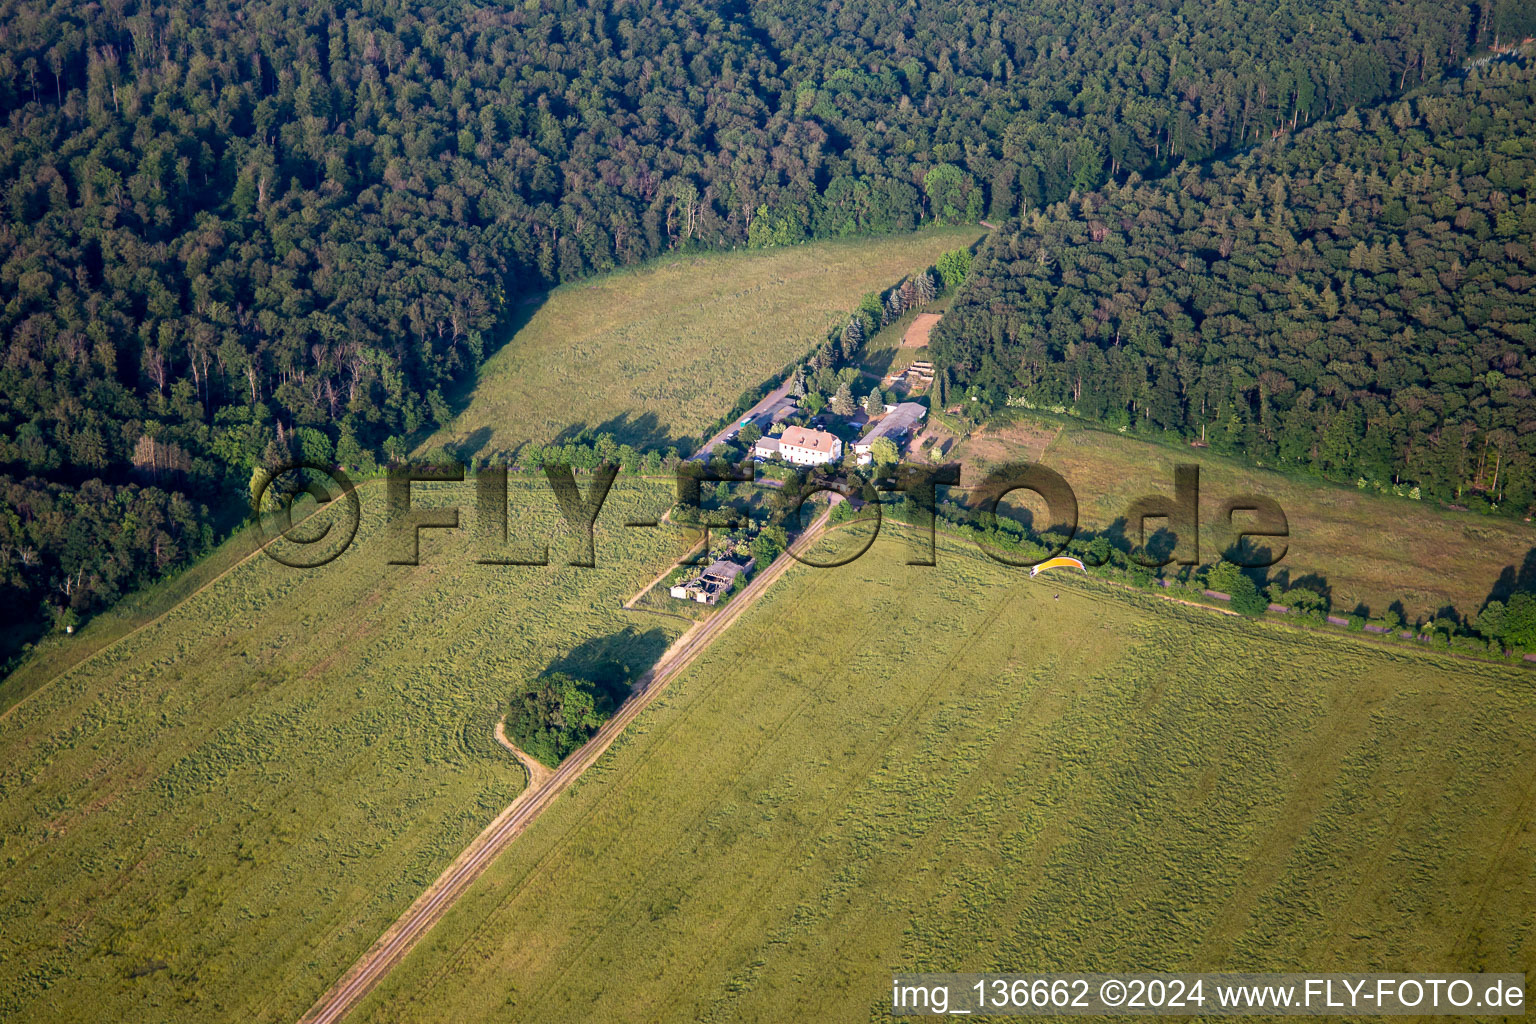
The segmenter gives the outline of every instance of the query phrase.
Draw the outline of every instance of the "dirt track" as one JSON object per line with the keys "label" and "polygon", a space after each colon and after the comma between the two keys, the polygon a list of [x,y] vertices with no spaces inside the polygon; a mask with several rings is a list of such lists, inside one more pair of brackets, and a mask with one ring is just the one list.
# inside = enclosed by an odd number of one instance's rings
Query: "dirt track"
{"label": "dirt track", "polygon": [[[817,518],[794,545],[751,581],[736,598],[714,615],[686,631],[634,685],[632,694],[598,732],[542,781],[530,781],[530,786],[499,814],[342,978],[301,1018],[300,1024],[333,1024],[341,1019],[390,972],[496,858],[531,822],[600,757],[630,722],[719,635],[795,562],[794,555],[807,549],[825,528],[830,518],[830,507]],[[498,739],[510,747],[498,726]]]}
{"label": "dirt track", "polygon": [[525,793],[538,788],[553,774],[552,770],[513,744],[506,734],[504,721],[498,721],[494,730],[494,736],[500,744],[514,755],[527,771],[529,778]]}

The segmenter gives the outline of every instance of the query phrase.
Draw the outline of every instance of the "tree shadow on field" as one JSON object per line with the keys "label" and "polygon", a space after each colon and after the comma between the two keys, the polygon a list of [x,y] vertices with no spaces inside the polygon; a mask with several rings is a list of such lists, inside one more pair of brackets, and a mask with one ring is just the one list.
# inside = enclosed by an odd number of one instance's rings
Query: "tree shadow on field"
{"label": "tree shadow on field", "polygon": [[1245,537],[1235,543],[1229,544],[1221,549],[1221,557],[1246,568],[1260,568],[1267,569],[1277,563],[1278,559],[1274,549],[1266,544],[1260,544],[1251,537]]}
{"label": "tree shadow on field", "polygon": [[1330,583],[1324,575],[1314,572],[1308,572],[1293,577],[1289,569],[1280,569],[1270,575],[1269,581],[1283,590],[1301,589],[1310,590],[1320,595],[1331,609],[1333,596]]}
{"label": "tree shadow on field", "polygon": [[1443,606],[1434,613],[1432,622],[1447,621],[1452,622],[1461,627],[1466,627],[1469,623],[1469,618],[1453,605],[1448,604]]}
{"label": "tree shadow on field", "polygon": [[1176,533],[1166,526],[1161,526],[1147,535],[1144,556],[1147,561],[1156,564],[1170,564],[1175,557],[1179,539]]}
{"label": "tree shadow on field", "polygon": [[654,412],[646,412],[637,416],[625,411],[595,426],[583,422],[571,424],[559,432],[552,440],[552,444],[589,444],[602,434],[611,434],[617,443],[630,445],[639,450],[663,450],[669,447],[675,448],[680,452],[687,450],[687,439],[668,433]]}
{"label": "tree shadow on field", "polygon": [[[460,372],[443,389],[444,399],[455,416],[463,412],[468,405],[479,378],[478,369],[483,366],[527,325],[548,299],[549,291],[540,289],[517,295],[509,305],[505,320],[488,332],[479,366],[475,370]],[[507,291],[515,295],[519,282],[509,281]]]}
{"label": "tree shadow on field", "polygon": [[[1105,539],[1111,547],[1127,555],[1136,545],[1128,533],[1129,527],[1128,519],[1123,516],[1117,518],[1097,534]],[[1080,535],[1087,537],[1089,531],[1080,531]]]}
{"label": "tree shadow on field", "polygon": [[1536,548],[1532,548],[1527,553],[1518,569],[1512,565],[1505,567],[1501,572],[1480,607],[1486,607],[1488,603],[1495,600],[1507,603],[1512,595],[1518,592],[1536,592]]}
{"label": "tree shadow on field", "polygon": [[446,443],[443,447],[461,462],[467,463],[484,450],[495,433],[489,426],[483,426],[473,431],[463,438]]}
{"label": "tree shadow on field", "polygon": [[[1087,541],[1101,536],[1115,549],[1144,566],[1154,563],[1164,565],[1171,564],[1178,548],[1179,536],[1165,524],[1146,529],[1145,548],[1141,543],[1141,538],[1130,533],[1130,525],[1126,517],[1118,517],[1102,531],[1078,530],[1077,537]],[[1154,522],[1154,517],[1147,517]]]}
{"label": "tree shadow on field", "polygon": [[635,682],[658,661],[669,645],[669,638],[660,628],[641,631],[627,627],[621,631],[608,636],[589,639],[561,655],[548,665],[546,672],[567,674],[576,679],[591,683],[595,690],[608,695],[616,706],[626,698]]}
{"label": "tree shadow on field", "polygon": [[682,451],[688,439],[670,434],[663,426],[654,412],[646,412],[636,416],[626,412],[609,419],[596,428],[597,433],[610,433],[621,443],[626,443],[641,449],[663,449],[672,447]]}

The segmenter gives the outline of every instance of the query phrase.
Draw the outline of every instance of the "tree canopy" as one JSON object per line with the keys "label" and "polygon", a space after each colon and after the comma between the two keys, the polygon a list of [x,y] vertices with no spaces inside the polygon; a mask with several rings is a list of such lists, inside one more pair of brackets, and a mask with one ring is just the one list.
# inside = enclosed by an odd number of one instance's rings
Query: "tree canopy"
{"label": "tree canopy", "polygon": [[1405,495],[1508,507],[1523,514],[1536,500],[1536,251],[1536,68],[1510,57],[1386,107],[1355,113],[1224,162],[1182,167],[1164,179],[1110,184],[1017,220],[990,240],[956,306],[935,330],[935,358],[996,406],[1006,401],[1069,412],[1110,424],[1203,439],[1215,449]]}
{"label": "tree canopy", "polygon": [[[0,0],[0,173],[5,183],[0,270],[0,471],[3,607],[14,616],[48,604],[88,611],[201,550],[256,466],[296,456],[363,467],[398,456],[452,413],[447,396],[510,325],[519,296],[678,248],[789,244],[807,237],[903,230],[925,222],[1016,216],[1136,173],[1146,179],[1398,93],[1459,65],[1471,48],[1529,33],[1536,15],[1520,0],[1465,7],[1422,0],[1188,6],[1173,0],[1046,0],[908,5],[882,0],[641,5],[565,0],[503,5],[463,2],[292,0],[77,4]],[[93,555],[67,536],[74,508],[105,532]]]}

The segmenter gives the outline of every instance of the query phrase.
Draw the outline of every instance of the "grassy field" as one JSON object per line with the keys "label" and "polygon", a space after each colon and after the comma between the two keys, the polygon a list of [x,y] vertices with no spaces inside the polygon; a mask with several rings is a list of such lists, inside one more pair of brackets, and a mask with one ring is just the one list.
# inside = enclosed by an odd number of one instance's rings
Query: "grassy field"
{"label": "grassy field", "polygon": [[[490,734],[512,687],[554,662],[579,674],[609,658],[641,665],[687,624],[619,610],[621,601],[657,573],[680,548],[675,531],[622,528],[626,518],[663,511],[673,499],[667,484],[620,478],[598,524],[597,569],[566,568],[558,535],[546,569],[478,566],[469,530],[425,533],[419,568],[385,564],[382,487],[363,488],[363,527],[353,548],[323,570],[294,570],[258,556],[213,579],[165,616],[123,637],[31,693],[0,721],[0,1019],[22,1021],[292,1021],[352,962],[524,784],[523,771]],[[541,535],[560,533],[553,498],[541,481],[513,488],[514,526]],[[473,508],[473,485],[422,486],[454,495],[446,502]]]}
{"label": "grassy field", "polygon": [[71,636],[58,631],[46,634],[19,658],[14,670],[0,681],[0,714],[35,690],[105,647],[155,620],[255,552],[256,548],[248,531],[238,530],[219,546],[186,570],[126,596],[111,608],[93,616]]}
{"label": "grassy field", "polygon": [[927,347],[909,347],[903,344],[905,336],[919,316],[945,314],[954,299],[954,291],[942,293],[934,302],[916,310],[909,310],[896,320],[882,328],[868,339],[861,354],[859,367],[864,374],[879,378],[919,360],[930,359]]}
{"label": "grassy field", "polygon": [[1536,697],[1529,674],[1196,611],[1144,596],[1111,596],[1094,581],[1037,583],[942,539],[937,568],[908,568],[904,542],[882,539],[867,556],[841,570],[796,569],[646,712],[607,757],[518,841],[356,1015],[358,1021],[881,1021],[893,970],[1536,970],[1536,831],[1532,830]]}
{"label": "grassy field", "polygon": [[971,244],[982,232],[976,228],[947,228],[873,239],[821,242],[781,249],[721,253],[675,258],[556,289],[483,369],[468,405],[456,421],[423,446],[459,441],[470,452],[512,451],[524,441],[549,442],[572,427],[611,431],[623,442],[656,446],[697,436],[728,411],[737,397],[809,351],[833,321],[854,308],[864,293],[885,288],[932,263],[943,251]]}
{"label": "grassy field", "polygon": [[1505,570],[1520,573],[1536,549],[1536,531],[1528,523],[1443,509],[1433,504],[1371,493],[1260,469],[1198,449],[1170,447],[1048,418],[1019,414],[1006,427],[982,429],[949,454],[964,465],[966,483],[981,479],[990,467],[1012,460],[1038,460],[1062,474],[1076,492],[1082,527],[1101,530],[1122,516],[1133,500],[1148,493],[1172,494],[1174,464],[1193,461],[1201,466],[1202,558],[1210,561],[1220,554],[1219,510],[1226,497],[1253,492],[1275,498],[1286,512],[1290,530],[1287,555],[1271,572],[1297,579],[1320,576],[1330,590],[1334,608],[1347,612],[1360,603],[1376,616],[1400,599],[1407,618],[1431,617],[1448,605],[1467,615],[1476,613]]}

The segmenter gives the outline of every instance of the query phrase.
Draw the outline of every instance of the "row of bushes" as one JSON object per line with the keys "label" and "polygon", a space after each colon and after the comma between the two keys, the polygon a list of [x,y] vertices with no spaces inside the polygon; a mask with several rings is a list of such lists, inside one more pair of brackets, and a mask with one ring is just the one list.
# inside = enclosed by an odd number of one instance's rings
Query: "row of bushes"
{"label": "row of bushes", "polygon": [[[1137,560],[1143,552],[1114,542],[1106,534],[1080,530],[1063,546],[1060,534],[1038,535],[1019,522],[947,500],[938,502],[935,511],[940,526],[970,539],[1001,560],[1031,564],[1057,552],[1080,558],[1095,576],[1123,581],[1142,588],[1162,587],[1198,601],[1216,602],[1250,618],[1268,614],[1392,638],[1428,643],[1436,648],[1502,659],[1536,651],[1536,594],[1518,590],[1505,601],[1490,599],[1476,615],[1464,620],[1444,616],[1408,623],[1394,607],[1373,618],[1359,608],[1335,615],[1325,594],[1307,586],[1288,586],[1269,580],[1264,569],[1246,569],[1226,559],[1197,566],[1150,567]],[[911,499],[903,497],[888,511],[902,521],[920,526],[927,522]]]}

